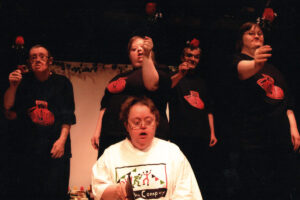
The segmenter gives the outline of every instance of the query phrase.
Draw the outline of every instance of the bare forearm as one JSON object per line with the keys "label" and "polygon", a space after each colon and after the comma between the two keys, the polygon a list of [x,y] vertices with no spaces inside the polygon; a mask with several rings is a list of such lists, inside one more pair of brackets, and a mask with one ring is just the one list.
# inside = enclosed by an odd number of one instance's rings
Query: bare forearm
{"label": "bare forearm", "polygon": [[10,86],[6,91],[4,95],[4,105],[3,105],[6,110],[8,110],[12,108],[14,106],[16,93],[17,89],[18,88],[14,86]]}
{"label": "bare forearm", "polygon": [[245,80],[251,77],[261,70],[261,69],[263,66],[262,64],[258,65],[257,63],[256,65],[254,60],[244,60],[240,62],[239,63],[237,67],[238,69],[238,73],[239,79],[244,80]]}
{"label": "bare forearm", "polygon": [[63,124],[62,126],[61,133],[59,139],[60,140],[65,142],[67,140],[70,130],[70,128],[71,126],[67,124]]}
{"label": "bare forearm", "polygon": [[178,72],[179,73],[174,74],[171,78],[172,83],[171,88],[174,88],[179,82],[183,77],[184,75],[183,74]]}
{"label": "bare forearm", "polygon": [[122,185],[118,184],[114,184],[116,185],[111,185],[106,188],[101,197],[101,200],[117,200],[121,199],[124,200],[126,199],[126,195],[125,191],[122,187]]}
{"label": "bare forearm", "polygon": [[151,57],[151,55],[147,56],[144,56],[142,67],[143,81],[146,88],[147,89],[150,91],[154,91],[158,89],[159,79],[159,75],[154,65],[153,61]]}
{"label": "bare forearm", "polygon": [[214,136],[215,136],[214,122],[214,118],[212,113],[209,113],[208,115],[209,125],[211,133],[211,137]]}
{"label": "bare forearm", "polygon": [[287,118],[288,116],[291,132],[291,133],[295,131],[298,131],[297,123],[295,117],[293,110],[287,110]]}
{"label": "bare forearm", "polygon": [[101,109],[99,115],[96,127],[95,134],[95,135],[99,135],[100,137],[102,126],[102,122],[103,116],[105,112],[106,109],[104,108],[105,109]]}

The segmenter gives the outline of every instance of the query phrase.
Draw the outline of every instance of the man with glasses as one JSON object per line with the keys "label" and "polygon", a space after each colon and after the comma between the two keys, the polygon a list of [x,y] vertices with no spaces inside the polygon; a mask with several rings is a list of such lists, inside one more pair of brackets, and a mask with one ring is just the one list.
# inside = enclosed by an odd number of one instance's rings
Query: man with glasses
{"label": "man with glasses", "polygon": [[16,120],[16,124],[20,127],[19,139],[18,143],[22,144],[20,156],[20,170],[22,170],[22,174],[20,183],[24,190],[22,194],[29,199],[66,199],[68,188],[71,151],[69,134],[71,125],[76,123],[76,119],[74,113],[75,108],[74,103],[73,88],[71,83],[66,77],[52,73],[49,68],[53,61],[53,59],[47,49],[39,44],[31,48],[29,52],[29,58],[30,72],[24,73],[18,69],[9,74],[10,87],[6,90],[4,97],[4,109],[13,113],[11,120]]}
{"label": "man with glasses", "polygon": [[203,66],[199,65],[202,51],[199,46],[199,40],[195,39],[186,43],[181,56],[181,63],[178,72],[171,76],[172,84],[172,89],[170,90],[169,107],[169,117],[171,141],[178,145],[190,162],[194,171],[204,199],[207,199],[209,181],[212,174],[210,172],[211,167],[209,164],[211,160],[211,154],[212,148],[217,142],[214,130],[214,120],[212,112],[212,102],[209,96],[203,75],[199,69]]}

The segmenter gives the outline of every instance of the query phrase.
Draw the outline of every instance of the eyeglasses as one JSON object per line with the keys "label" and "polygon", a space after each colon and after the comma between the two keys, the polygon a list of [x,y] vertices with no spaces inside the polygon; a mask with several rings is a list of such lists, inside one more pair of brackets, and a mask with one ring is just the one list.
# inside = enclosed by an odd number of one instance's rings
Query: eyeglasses
{"label": "eyeglasses", "polygon": [[200,55],[199,54],[195,55],[190,53],[186,53],[185,56],[189,58],[193,57],[197,59],[201,58],[200,57]]}
{"label": "eyeglasses", "polygon": [[39,55],[34,55],[30,56],[29,60],[30,60],[31,63],[36,62],[36,61],[38,58],[38,57],[43,61],[45,61],[50,57],[43,54],[37,54]]}
{"label": "eyeglasses", "polygon": [[263,32],[260,31],[256,32],[252,31],[249,31],[245,33],[251,36],[255,36],[257,34],[259,36],[263,36]]}
{"label": "eyeglasses", "polygon": [[154,121],[156,121],[152,118],[151,117],[147,118],[145,120],[137,119],[136,119],[132,121],[128,121],[128,123],[131,129],[135,130],[140,129],[143,127],[147,127],[146,128],[150,127],[154,125]]}

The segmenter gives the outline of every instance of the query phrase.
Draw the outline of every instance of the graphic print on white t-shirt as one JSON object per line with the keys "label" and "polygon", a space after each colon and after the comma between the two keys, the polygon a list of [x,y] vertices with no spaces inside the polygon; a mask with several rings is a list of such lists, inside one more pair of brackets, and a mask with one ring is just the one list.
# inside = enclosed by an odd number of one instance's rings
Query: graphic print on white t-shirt
{"label": "graphic print on white t-shirt", "polygon": [[135,199],[158,199],[166,196],[168,183],[167,181],[166,164],[164,163],[160,163],[156,164],[138,165],[130,166],[118,167],[115,169],[116,177],[116,183],[126,183],[128,175],[130,175],[131,182]]}

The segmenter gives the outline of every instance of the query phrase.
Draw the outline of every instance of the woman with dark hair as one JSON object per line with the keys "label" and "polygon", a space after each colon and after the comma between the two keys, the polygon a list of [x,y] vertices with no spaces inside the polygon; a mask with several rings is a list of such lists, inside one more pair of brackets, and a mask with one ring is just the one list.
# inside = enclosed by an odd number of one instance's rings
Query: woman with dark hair
{"label": "woman with dark hair", "polygon": [[154,58],[154,54],[152,50],[153,46],[152,38],[146,37],[134,36],[129,40],[128,47],[128,51],[129,57],[133,70],[119,74],[110,81],[106,88],[104,96],[101,101],[101,107],[96,129],[94,135],[91,140],[92,146],[96,149],[98,149],[98,157],[103,153],[104,149],[110,145],[122,140],[124,137],[123,133],[124,128],[120,122],[118,117],[121,105],[128,96],[137,96],[144,95],[152,99],[158,109],[159,109],[161,117],[161,122],[158,128],[157,136],[164,139],[168,139],[168,123],[165,111],[166,109],[166,101],[164,98],[164,87],[171,85],[171,82],[166,74],[162,71],[156,69]]}
{"label": "woman with dark hair", "polygon": [[239,167],[238,168],[243,186],[243,191],[242,195],[243,199],[288,199],[291,191],[293,176],[293,150],[298,152],[300,143],[300,138],[293,110],[293,102],[283,75],[272,64],[268,63],[268,59],[272,56],[272,49],[270,45],[265,45],[263,32],[259,25],[251,22],[247,22],[241,26],[237,46],[239,53],[234,60],[234,68],[236,76],[238,92],[237,106],[240,117],[240,125],[239,129],[241,150]]}
{"label": "woman with dark hair", "polygon": [[108,147],[94,165],[92,171],[92,188],[95,199],[111,200],[120,199],[125,200],[132,199],[144,199],[203,200],[192,169],[187,159],[177,146],[173,143],[156,138],[155,134],[160,118],[159,112],[152,101],[148,98],[144,97],[129,97],[122,105],[120,114],[120,118],[126,131],[126,139]]}

